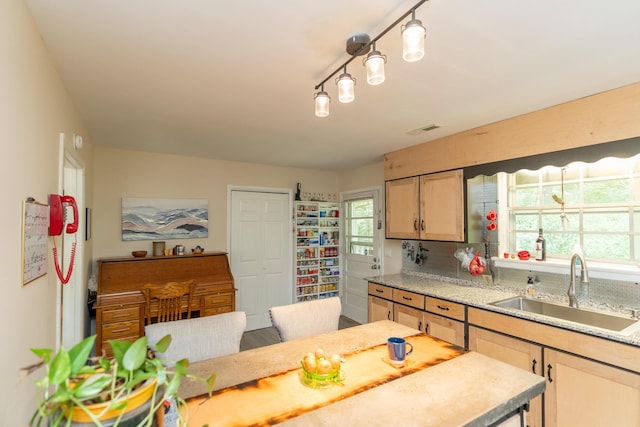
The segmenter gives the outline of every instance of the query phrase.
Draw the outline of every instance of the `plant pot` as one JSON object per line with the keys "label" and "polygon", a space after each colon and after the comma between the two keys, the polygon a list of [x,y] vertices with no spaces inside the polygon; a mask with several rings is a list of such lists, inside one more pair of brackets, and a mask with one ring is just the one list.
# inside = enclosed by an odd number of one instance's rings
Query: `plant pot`
{"label": "plant pot", "polygon": [[[117,425],[120,427],[138,427],[149,413],[152,403],[151,399],[158,380],[154,379],[148,381],[142,386],[127,397],[128,402],[125,409],[126,413],[121,417]],[[71,426],[78,427],[96,426],[87,413],[81,408],[75,407],[71,414]],[[99,419],[104,427],[108,427],[115,426],[122,409],[111,409],[104,413]],[[112,402],[106,402],[86,406],[94,414],[100,414]],[[163,425],[157,422],[157,418],[164,416],[164,409],[161,405],[154,417],[152,426]],[[163,398],[161,393],[156,395],[155,402],[160,402]]]}

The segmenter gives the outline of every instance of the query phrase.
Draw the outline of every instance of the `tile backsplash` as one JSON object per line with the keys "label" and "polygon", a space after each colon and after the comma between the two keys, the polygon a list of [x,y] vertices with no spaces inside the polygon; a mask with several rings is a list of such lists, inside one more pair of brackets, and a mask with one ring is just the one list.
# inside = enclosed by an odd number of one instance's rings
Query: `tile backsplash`
{"label": "tile backsplash", "polygon": [[[478,252],[482,258],[485,254],[485,244],[478,244],[426,241],[404,240],[402,246],[403,250],[402,267],[404,272],[423,273],[470,281],[483,285],[486,279],[482,275],[472,276],[467,269],[463,269],[454,255],[457,250],[468,248]],[[640,309],[640,283],[591,278],[589,284],[578,284],[579,300],[594,305],[605,305],[611,308],[629,308]],[[523,294],[526,286],[528,277],[531,276],[534,280],[536,292],[541,295],[545,294],[566,297],[569,281],[569,266],[567,261],[567,274],[540,273],[532,271],[493,267],[494,275],[494,283],[503,287],[512,288]],[[488,245],[491,256],[497,256],[497,243]],[[491,276],[489,268],[485,267],[485,275]]]}

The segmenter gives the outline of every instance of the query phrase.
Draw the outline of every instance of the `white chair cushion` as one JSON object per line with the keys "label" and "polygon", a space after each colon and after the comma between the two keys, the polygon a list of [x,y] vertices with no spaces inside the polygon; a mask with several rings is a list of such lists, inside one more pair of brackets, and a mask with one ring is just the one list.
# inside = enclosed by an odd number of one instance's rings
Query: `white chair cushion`
{"label": "white chair cushion", "polygon": [[294,339],[307,337],[335,330],[338,330],[341,311],[341,302],[339,297],[332,297],[330,298],[321,299],[281,306],[277,306],[270,308],[270,314],[272,323],[278,332],[282,341],[289,341]]}
{"label": "white chair cushion", "polygon": [[192,362],[239,352],[241,339],[246,327],[246,313],[241,311],[237,311],[217,315],[146,325],[145,330],[149,345],[153,347],[165,335],[170,334],[172,338],[171,344],[165,353],[158,353],[158,357],[174,362],[186,358]]}

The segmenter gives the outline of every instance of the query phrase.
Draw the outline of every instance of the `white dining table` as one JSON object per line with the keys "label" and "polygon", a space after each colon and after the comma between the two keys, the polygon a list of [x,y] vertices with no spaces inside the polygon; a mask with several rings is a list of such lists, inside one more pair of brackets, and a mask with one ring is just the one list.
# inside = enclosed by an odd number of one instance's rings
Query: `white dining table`
{"label": "white dining table", "polygon": [[[544,391],[546,381],[542,377],[474,352],[468,351],[392,321],[384,320],[315,336],[253,349],[191,364],[190,373],[204,378],[214,371],[217,377],[212,398],[208,398],[201,382],[184,382],[179,394],[188,401],[188,426],[234,426],[282,424],[288,426],[378,426],[396,425],[419,426],[487,426],[521,411],[530,400]],[[318,348],[343,355],[344,384],[325,389],[311,389],[300,381],[301,357]],[[387,337],[406,337],[409,342],[414,341],[417,347],[400,370],[385,362]]]}

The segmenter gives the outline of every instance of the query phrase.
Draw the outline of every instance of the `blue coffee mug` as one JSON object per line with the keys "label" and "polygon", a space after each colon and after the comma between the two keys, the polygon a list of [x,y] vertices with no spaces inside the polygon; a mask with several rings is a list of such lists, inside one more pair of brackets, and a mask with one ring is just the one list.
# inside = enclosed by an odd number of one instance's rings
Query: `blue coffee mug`
{"label": "blue coffee mug", "polygon": [[[388,338],[387,345],[389,357],[390,362],[397,365],[402,365],[405,361],[405,357],[411,354],[413,350],[412,344],[408,342],[403,338],[397,337]],[[405,350],[408,345],[410,348],[408,352]]]}

